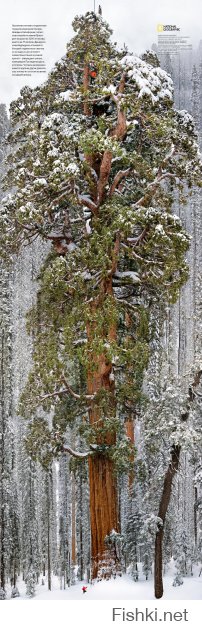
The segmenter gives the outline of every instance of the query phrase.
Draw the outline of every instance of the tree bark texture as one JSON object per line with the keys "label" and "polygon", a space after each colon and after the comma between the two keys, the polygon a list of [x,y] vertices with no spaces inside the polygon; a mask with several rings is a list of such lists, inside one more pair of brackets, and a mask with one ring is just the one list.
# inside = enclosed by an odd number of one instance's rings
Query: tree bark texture
{"label": "tree bark texture", "polygon": [[172,489],[172,485],[173,479],[178,469],[180,452],[181,449],[179,445],[175,445],[177,446],[173,446],[171,453],[171,461],[165,474],[163,490],[160,502],[158,517],[163,521],[162,526],[159,526],[158,530],[156,534],[155,545],[155,597],[160,599],[163,595],[163,581],[162,577],[163,561],[163,552],[162,548],[163,544],[164,529],[164,525],[167,512],[171,497]]}
{"label": "tree bark texture", "polygon": [[[105,538],[112,530],[119,531],[118,505],[117,490],[117,480],[113,468],[113,464],[106,454],[99,453],[89,458],[90,505],[91,541],[92,578],[96,578],[99,567],[104,559],[106,549],[105,542]],[[108,362],[104,353],[94,357],[94,367],[88,370],[88,394],[92,394],[99,393],[103,388],[109,395],[108,416],[114,416],[115,412],[114,382],[110,377],[112,370],[112,365]],[[96,401],[92,403],[89,418],[92,427],[103,428],[102,411],[102,406]],[[106,447],[115,444],[116,438],[115,431],[110,431],[105,435],[104,444]],[[101,300],[107,295],[112,295],[112,283],[111,279],[101,289]],[[106,340],[111,341],[116,338],[116,328],[113,323],[109,328]],[[92,322],[90,322],[87,333],[89,341],[92,338],[94,331]],[[97,442],[101,447],[103,444],[102,438],[98,438]],[[93,312],[96,307],[92,305],[92,320],[93,322]]]}
{"label": "tree bark texture", "polygon": [[113,471],[113,466],[111,461],[102,456],[99,456],[95,458],[90,458],[89,465],[89,475],[91,492],[90,493],[90,505],[91,527],[91,546],[92,568],[92,579],[96,578],[99,567],[102,563],[106,551],[105,538],[114,528],[117,532],[119,528],[118,520],[117,499],[117,493],[116,482]]}
{"label": "tree bark texture", "polygon": [[91,113],[88,100],[87,93],[89,89],[89,83],[90,79],[89,70],[89,66],[87,62],[84,67],[83,76],[83,81],[84,99],[84,115],[89,116],[90,116]]}

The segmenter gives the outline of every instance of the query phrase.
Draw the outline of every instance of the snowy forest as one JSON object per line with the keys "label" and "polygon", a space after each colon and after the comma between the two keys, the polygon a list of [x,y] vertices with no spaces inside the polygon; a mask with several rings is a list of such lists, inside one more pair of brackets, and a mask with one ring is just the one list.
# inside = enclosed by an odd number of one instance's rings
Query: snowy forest
{"label": "snowy forest", "polygon": [[179,592],[187,578],[202,585],[202,354],[201,350],[202,320],[201,277],[202,256],[201,205],[202,170],[199,150],[202,145],[202,41],[196,49],[172,55],[160,53],[156,44],[139,56],[113,43],[112,31],[100,13],[89,12],[73,21],[74,36],[44,83],[33,89],[25,85],[16,101],[11,102],[9,117],[4,104],[0,104],[0,324],[0,599],[35,596],[40,588],[46,592],[56,588],[71,596],[78,585],[80,598],[84,584],[90,589],[102,582],[107,590],[112,583],[132,584],[134,597],[150,583],[157,599],[164,595],[163,582],[170,570],[172,591]]}

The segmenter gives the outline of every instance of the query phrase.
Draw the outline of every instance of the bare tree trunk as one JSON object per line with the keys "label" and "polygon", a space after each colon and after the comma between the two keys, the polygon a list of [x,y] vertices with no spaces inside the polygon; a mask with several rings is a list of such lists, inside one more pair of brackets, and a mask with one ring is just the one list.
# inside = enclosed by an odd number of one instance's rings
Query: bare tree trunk
{"label": "bare tree trunk", "polygon": [[197,487],[195,487],[194,490],[194,535],[195,549],[197,546],[198,533],[197,528],[197,518],[198,500],[198,496]]}
{"label": "bare tree trunk", "polygon": [[1,431],[1,454],[0,452],[1,460],[1,495],[0,499],[1,507],[1,518],[0,522],[1,526],[1,536],[0,545],[1,549],[0,558],[0,585],[5,591],[5,509],[4,505],[5,501],[4,493],[5,455],[5,394],[4,371],[4,351],[5,333],[3,328],[2,332],[1,349],[1,418],[2,422]]}
{"label": "bare tree trunk", "polygon": [[48,569],[48,590],[51,591],[51,507],[52,487],[52,480],[51,471],[47,473],[47,510],[48,511],[47,518],[47,539]]}
{"label": "bare tree trunk", "polygon": [[90,492],[90,505],[91,527],[91,544],[92,566],[92,576],[93,580],[97,576],[97,572],[104,556],[106,550],[105,543],[105,538],[114,528],[117,532],[119,530],[118,517],[116,480],[113,473],[113,467],[112,462],[104,457],[99,456],[95,458],[90,458],[89,464]]}
{"label": "bare tree trunk", "polygon": [[[130,443],[134,446],[135,442],[134,431],[134,416],[132,412],[131,414],[129,414],[127,419],[125,423],[126,432],[126,436],[130,439]],[[128,480],[129,488],[130,492],[132,492],[133,485],[134,479],[134,470],[130,469]],[[131,463],[131,465],[134,464],[134,453],[132,453],[130,457]]]}
{"label": "bare tree trunk", "polygon": [[[105,538],[112,530],[119,531],[117,482],[112,462],[105,453],[100,452],[94,456],[89,458],[90,505],[91,537],[92,577],[95,578],[100,564],[104,556],[106,550],[105,543]],[[112,371],[112,365],[107,361],[106,355],[94,356],[94,367],[88,373],[88,394],[98,393],[104,389],[108,394],[108,416],[114,416],[116,412],[114,392],[114,381],[110,378]],[[95,401],[92,404],[89,416],[91,426],[101,429],[103,428],[102,409],[102,405]],[[116,440],[116,436],[115,431],[109,431],[105,436],[104,440],[98,436],[97,443],[102,447],[112,446]],[[102,288],[99,308],[101,308],[106,295],[113,295],[111,278]],[[116,338],[116,328],[114,324],[109,327],[108,334],[105,333],[105,339],[110,342]],[[92,323],[90,322],[88,332],[88,339],[91,340],[94,332]],[[99,306],[93,304],[93,309]],[[93,320],[93,310],[92,312],[92,322]]]}
{"label": "bare tree trunk", "polygon": [[[105,538],[112,530],[119,531],[118,516],[118,505],[116,481],[112,463],[106,454],[99,453],[89,459],[90,506],[91,534],[92,575],[94,579],[97,575],[98,567],[103,558],[105,550]],[[109,407],[109,415],[115,412],[114,401],[114,386],[110,381],[109,374],[103,374],[104,368],[109,371],[109,365],[106,364],[100,356],[100,373],[94,374],[93,382],[90,377],[91,385],[89,390],[99,391],[102,387],[109,391],[111,395],[111,410]],[[102,428],[101,410],[99,409],[98,405],[94,404],[90,413],[90,424]],[[115,432],[108,434],[105,438],[105,447],[113,445],[116,439]]]}
{"label": "bare tree trunk", "polygon": [[163,595],[163,583],[162,572],[163,564],[162,560],[163,554],[162,548],[163,544],[164,529],[164,525],[167,512],[171,497],[172,489],[172,485],[173,479],[178,469],[179,463],[179,459],[181,447],[178,445],[174,445],[171,452],[171,461],[165,474],[163,490],[160,502],[158,516],[162,521],[162,526],[159,526],[158,530],[156,534],[155,545],[155,597],[160,599]]}
{"label": "bare tree trunk", "polygon": [[72,565],[75,566],[76,564],[76,496],[75,481],[75,477],[73,472],[72,474],[72,511],[72,538]]}
{"label": "bare tree trunk", "polygon": [[89,72],[89,65],[86,63],[84,67],[83,76],[83,81],[84,99],[84,113],[86,116],[90,116],[90,109],[88,100],[87,93],[89,89],[89,83],[90,79]]}

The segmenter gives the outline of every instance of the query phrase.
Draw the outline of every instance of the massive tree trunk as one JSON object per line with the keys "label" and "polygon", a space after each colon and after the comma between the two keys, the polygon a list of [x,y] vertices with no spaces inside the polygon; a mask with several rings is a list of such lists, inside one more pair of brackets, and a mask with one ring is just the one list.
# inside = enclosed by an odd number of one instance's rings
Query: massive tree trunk
{"label": "massive tree trunk", "polygon": [[180,450],[181,450],[179,445],[174,445],[171,452],[171,461],[165,474],[163,490],[160,502],[158,516],[162,521],[162,525],[160,525],[156,534],[155,545],[155,597],[160,599],[163,595],[163,581],[162,577],[163,561],[163,544],[164,528],[165,520],[167,512],[171,497],[172,489],[172,485],[173,479],[178,469],[179,463]]}
{"label": "massive tree trunk", "polygon": [[[117,481],[113,468],[113,464],[106,453],[101,452],[102,447],[107,448],[115,444],[116,438],[115,430],[105,433],[104,439],[98,434],[97,442],[100,447],[100,452],[89,458],[90,503],[91,541],[92,577],[95,578],[104,558],[106,549],[105,542],[105,538],[112,530],[119,531],[118,503],[117,494]],[[112,373],[112,365],[108,362],[104,353],[91,359],[93,365],[88,372],[88,393],[92,395],[105,390],[108,397],[108,402],[107,415],[113,417],[116,412],[114,390],[114,381],[111,377]],[[103,413],[102,402],[96,401],[92,401],[89,417],[91,426],[99,429],[103,429]],[[107,295],[113,295],[111,279],[102,285],[100,293],[100,304],[92,305],[92,322],[89,323],[88,331],[88,338],[90,342],[94,334],[93,313],[97,307],[102,308],[102,302]],[[116,328],[114,324],[109,326],[108,334],[102,337],[109,342],[116,338]]]}
{"label": "massive tree trunk", "polygon": [[111,461],[105,457],[101,455],[95,458],[90,458],[89,465],[90,493],[90,506],[91,528],[91,546],[92,568],[92,578],[94,579],[97,575],[98,570],[101,565],[105,555],[106,549],[105,542],[105,538],[114,528],[117,532],[119,529],[118,516],[116,480],[113,471],[113,466]]}

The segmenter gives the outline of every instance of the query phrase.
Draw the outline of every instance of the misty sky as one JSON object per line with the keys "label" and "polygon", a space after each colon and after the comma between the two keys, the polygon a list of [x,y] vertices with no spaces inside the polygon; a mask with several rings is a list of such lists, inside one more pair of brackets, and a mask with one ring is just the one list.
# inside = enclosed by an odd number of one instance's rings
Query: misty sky
{"label": "misty sky", "polygon": [[[18,96],[21,88],[26,84],[33,87],[46,79],[46,75],[36,75],[32,78],[25,77],[19,78],[11,76],[11,34],[12,24],[47,24],[46,34],[47,40],[45,56],[48,72],[57,60],[65,54],[66,43],[72,35],[71,21],[76,14],[82,14],[89,10],[93,10],[94,0],[2,0],[0,31],[0,102],[4,102],[8,105],[10,101]],[[157,32],[156,27],[158,23],[175,25],[180,27],[182,35],[191,37],[193,43],[198,44],[202,36],[202,0],[99,0],[96,4],[96,9],[100,1],[102,6],[103,16],[110,24],[114,32],[114,40],[121,44],[126,43],[131,50],[138,53],[151,46],[153,42],[157,42]]]}

